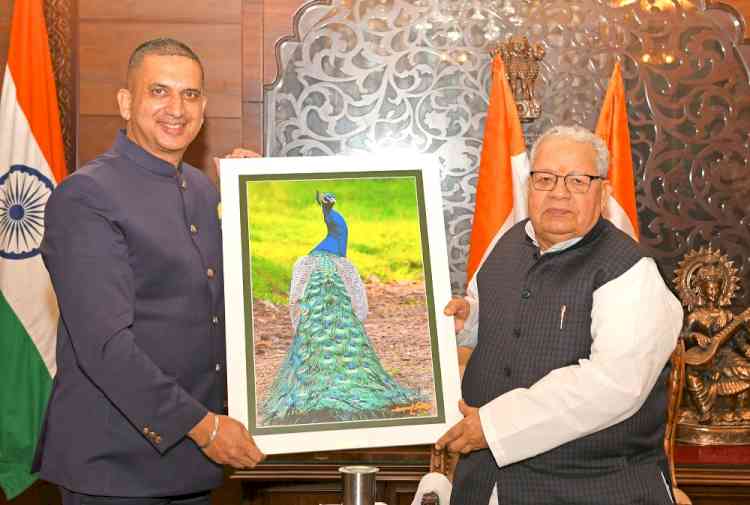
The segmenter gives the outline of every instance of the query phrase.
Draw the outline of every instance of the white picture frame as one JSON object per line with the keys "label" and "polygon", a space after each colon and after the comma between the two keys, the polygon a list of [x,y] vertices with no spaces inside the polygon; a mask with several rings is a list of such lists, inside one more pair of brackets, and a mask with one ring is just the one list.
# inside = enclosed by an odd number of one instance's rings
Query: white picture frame
{"label": "white picture frame", "polygon": [[[438,159],[425,155],[221,159],[220,165],[229,415],[244,422],[265,455],[434,443],[449,428],[461,419],[458,407],[460,385],[453,320],[442,313],[451,295]],[[335,378],[328,372],[305,374],[309,369],[300,358],[315,337],[335,349],[356,349],[356,359],[372,354],[366,345],[328,343],[324,331],[307,331],[309,320],[300,316],[296,331],[281,295],[284,279],[295,263],[284,255],[325,237],[332,214],[320,195],[333,188],[340,192],[333,206],[348,223],[348,259],[363,276],[371,313],[378,313],[348,328],[337,318],[336,332],[356,336],[358,342],[369,341],[383,367],[362,365],[394,380],[409,403],[359,411],[359,400],[321,398],[327,389],[333,396],[358,391],[361,386],[341,387],[339,371],[360,375],[360,368],[342,364],[349,358],[330,352]],[[366,269],[376,270],[385,260],[386,268],[405,263],[407,280],[386,281]],[[386,405],[377,394],[394,392],[386,387],[373,394],[372,405]],[[309,276],[304,292],[314,304],[312,281]],[[328,251],[295,255],[317,258]],[[349,309],[335,305],[338,317]],[[306,229],[314,229],[317,236],[306,237]],[[412,310],[400,319],[390,315]],[[322,410],[309,406],[336,405]],[[279,236],[269,243],[261,237]],[[424,300],[420,299],[420,270]],[[313,383],[314,395],[304,388]],[[372,307],[382,299],[384,308]],[[338,410],[341,403],[354,406]],[[312,186],[322,192],[315,197]],[[284,344],[287,354],[279,358]],[[315,311],[304,309],[314,319]],[[355,295],[348,297],[354,308]],[[378,376],[386,385],[394,383]],[[357,261],[372,267],[358,267]],[[418,237],[416,246],[409,237]]]}

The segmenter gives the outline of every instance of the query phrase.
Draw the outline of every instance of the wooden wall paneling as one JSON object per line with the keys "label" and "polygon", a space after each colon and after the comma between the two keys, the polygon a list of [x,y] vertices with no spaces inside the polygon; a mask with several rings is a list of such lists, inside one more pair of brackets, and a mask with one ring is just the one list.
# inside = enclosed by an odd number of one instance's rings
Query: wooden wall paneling
{"label": "wooden wall paneling", "polygon": [[[263,152],[264,144],[264,122],[262,102],[263,98],[263,86],[271,84],[276,78],[277,72],[276,45],[282,38],[294,35],[293,26],[293,19],[296,12],[305,4],[315,0],[261,0],[263,4],[262,33],[262,49],[259,75],[249,74],[248,77],[252,79],[259,78],[261,85],[255,89],[255,81],[247,81],[247,85],[251,86],[260,93],[260,109],[244,109],[251,114],[248,118],[243,118],[245,129],[243,136],[251,142],[257,142],[260,148],[257,152]],[[252,25],[243,28],[244,33],[248,33],[248,28],[252,28]]]}
{"label": "wooden wall paneling", "polygon": [[125,85],[127,61],[133,49],[146,40],[161,36],[172,37],[185,42],[199,55],[205,68],[208,103],[204,127],[185,155],[185,161],[203,169],[209,177],[215,177],[212,158],[225,154],[241,144],[243,136],[242,108],[243,54],[242,16],[243,0],[209,0],[198,2],[186,2],[179,0],[102,2],[98,0],[79,0],[79,40],[81,81],[80,86],[81,162],[86,162],[110,147],[117,129],[124,125],[118,113],[115,97],[117,90]]}
{"label": "wooden wall paneling", "polygon": [[230,467],[224,467],[224,482],[222,486],[212,491],[211,496],[211,501],[212,505],[243,505],[243,489],[240,481],[231,478],[232,470]]}
{"label": "wooden wall paneling", "polygon": [[386,487],[384,501],[389,505],[410,505],[412,502],[418,486],[418,482],[403,482],[405,483],[395,482]]}
{"label": "wooden wall paneling", "polygon": [[259,153],[263,153],[263,106],[262,102],[243,102],[242,127],[242,145]]}
{"label": "wooden wall paneling", "polygon": [[[342,485],[340,479],[330,482],[323,482],[309,483],[292,481],[278,484],[266,485],[246,485],[245,490],[244,500],[247,505],[306,505],[337,504],[342,502]],[[377,481],[377,500],[382,501],[390,505],[410,505],[414,497],[417,487],[417,482],[407,482]]]}
{"label": "wooden wall paneling", "polygon": [[263,31],[264,45],[263,78],[264,83],[269,84],[275,80],[277,72],[277,63],[275,55],[275,46],[278,40],[286,36],[293,35],[293,18],[298,9],[311,0],[264,0],[264,33]]}
{"label": "wooden wall paneling", "polygon": [[103,2],[99,0],[78,0],[81,19],[94,19],[116,21],[152,21],[157,19],[168,23],[181,22],[204,23],[209,24],[238,23],[242,0],[206,0],[187,2],[183,0],[161,0],[157,1],[139,0],[119,0],[115,2]]}
{"label": "wooden wall paneling", "polygon": [[117,130],[125,126],[124,122],[119,116],[111,115],[96,116],[88,115],[80,115],[79,120],[79,166],[84,164],[110,148],[112,146]]}
{"label": "wooden wall paneling", "polygon": [[743,16],[745,32],[745,44],[750,43],[750,0],[711,0],[711,3],[722,3],[732,7]]}
{"label": "wooden wall paneling", "polygon": [[243,102],[263,102],[263,61],[264,57],[263,42],[264,25],[263,20],[263,0],[244,0],[242,10],[242,60]]}
{"label": "wooden wall paneling", "polygon": [[[229,153],[234,148],[242,145],[242,120],[238,118],[207,118],[201,131],[186,153],[185,161],[203,170],[210,177],[214,177],[213,162],[211,158]],[[79,127],[81,141],[79,155],[82,164],[88,162],[111,147],[118,129],[124,128],[124,122],[119,116],[109,115],[81,115]]]}
{"label": "wooden wall paneling", "polygon": [[693,505],[743,505],[750,504],[750,489],[743,487],[738,487],[724,488],[713,486],[701,486],[695,487],[680,488],[691,498]]}
{"label": "wooden wall paneling", "polygon": [[215,118],[207,118],[200,133],[185,154],[185,161],[201,169],[216,182],[216,175],[213,163],[213,157],[220,157],[229,153],[235,148],[242,146],[242,118]]}
{"label": "wooden wall paneling", "polygon": [[135,47],[146,40],[161,36],[172,37],[185,42],[199,55],[205,68],[208,101],[207,117],[230,117],[239,118],[241,114],[241,74],[239,70],[241,59],[241,28],[239,24],[164,23],[159,21],[143,22],[82,21],[80,28],[80,64],[81,68],[80,99],[80,111],[82,115],[98,115],[117,114],[115,95],[118,89],[124,86],[128,58]]}
{"label": "wooden wall paneling", "polygon": [[247,505],[309,505],[332,504],[341,503],[341,483],[302,484],[292,483],[260,487],[247,487],[243,502]]}

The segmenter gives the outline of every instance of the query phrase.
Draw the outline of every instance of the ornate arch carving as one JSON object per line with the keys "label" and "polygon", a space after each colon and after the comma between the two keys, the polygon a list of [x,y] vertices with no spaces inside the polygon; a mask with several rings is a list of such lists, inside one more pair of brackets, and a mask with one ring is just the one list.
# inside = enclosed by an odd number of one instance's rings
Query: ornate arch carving
{"label": "ornate arch carving", "polygon": [[[500,14],[501,38],[513,34],[527,35],[531,41],[544,43],[547,53],[537,87],[543,110],[540,120],[524,126],[528,143],[554,123],[578,123],[593,129],[614,61],[621,61],[628,97],[642,244],[656,258],[667,277],[688,250],[708,245],[725,250],[747,280],[750,270],[750,88],[747,65],[742,53],[743,22],[734,10],[721,5],[673,0],[664,10],[640,8],[640,1],[620,8],[608,0],[587,0],[579,2],[526,0],[514,2],[514,14]],[[265,89],[266,152],[272,155],[313,155],[406,148],[437,154],[443,163],[442,186],[454,290],[462,291],[488,88],[487,42],[476,28],[465,29],[463,39],[452,46],[445,37],[418,31],[414,25],[428,13],[419,0],[318,0],[304,6],[294,19],[295,35],[278,43],[279,77]],[[738,295],[739,304],[750,304],[750,294],[745,287]]]}

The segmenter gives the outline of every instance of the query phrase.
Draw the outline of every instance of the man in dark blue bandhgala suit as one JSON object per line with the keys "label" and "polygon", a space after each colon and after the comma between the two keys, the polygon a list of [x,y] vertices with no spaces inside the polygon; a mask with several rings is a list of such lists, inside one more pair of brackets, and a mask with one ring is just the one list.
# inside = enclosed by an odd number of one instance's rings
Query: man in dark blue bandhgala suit
{"label": "man in dark blue bandhgala suit", "polygon": [[186,45],[171,39],[156,39],[142,45],[132,54],[128,68],[128,88],[118,91],[117,100],[128,129],[119,132],[113,147],[66,179],[51,195],[46,212],[46,234],[41,248],[61,307],[57,352],[58,368],[33,468],[42,478],[60,485],[64,505],[116,505],[209,504],[208,491],[222,484],[222,464],[250,468],[263,458],[243,424],[223,415],[226,383],[225,364],[223,279],[218,210],[219,196],[215,186],[199,170],[181,161],[184,153],[203,125],[205,104],[203,68],[197,56]]}

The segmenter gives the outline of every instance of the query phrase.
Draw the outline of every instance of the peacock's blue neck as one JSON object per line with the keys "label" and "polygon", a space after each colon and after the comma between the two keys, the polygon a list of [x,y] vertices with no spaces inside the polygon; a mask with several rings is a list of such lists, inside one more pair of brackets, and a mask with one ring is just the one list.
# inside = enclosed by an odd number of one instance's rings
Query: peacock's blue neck
{"label": "peacock's blue neck", "polygon": [[323,208],[323,215],[327,228],[327,235],[311,252],[321,251],[326,252],[340,256],[345,257],[347,253],[348,231],[347,225],[343,216],[332,208],[327,210]]}

